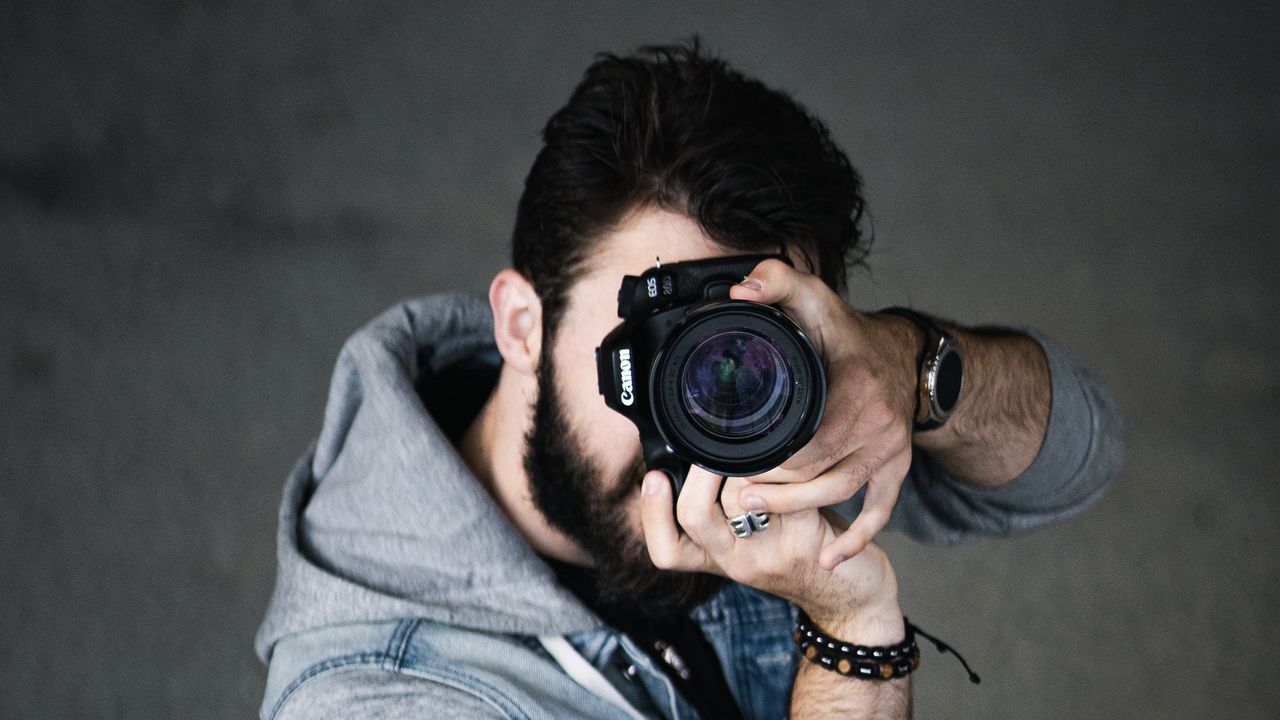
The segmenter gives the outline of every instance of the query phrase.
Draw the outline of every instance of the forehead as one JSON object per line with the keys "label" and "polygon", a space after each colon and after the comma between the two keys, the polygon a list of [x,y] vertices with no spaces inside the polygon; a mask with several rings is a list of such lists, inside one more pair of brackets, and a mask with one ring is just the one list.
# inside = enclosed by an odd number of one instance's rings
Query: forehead
{"label": "forehead", "polygon": [[684,215],[652,207],[647,207],[628,214],[620,224],[596,244],[583,268],[584,272],[575,289],[578,296],[600,297],[599,292],[616,293],[623,274],[637,275],[654,266],[659,260],[665,264],[731,254],[728,250],[716,244],[695,221]]}
{"label": "forehead", "polygon": [[[557,332],[557,364],[572,376],[583,378],[582,387],[595,390],[595,381],[587,382],[584,378],[594,378],[595,374],[586,370],[595,361],[591,352],[606,334],[620,322],[617,313],[617,296],[623,275],[639,275],[660,259],[663,264],[726,255],[732,252],[714,243],[693,220],[684,215],[647,207],[631,213],[595,245],[588,260],[583,264],[580,275],[569,291],[565,311]],[[587,390],[578,388],[584,396],[573,398],[584,403]],[[603,401],[591,402],[604,409]],[[571,398],[573,380],[569,381]]]}
{"label": "forehead", "polygon": [[[574,397],[576,401],[587,402],[586,395],[594,394],[596,389],[593,354],[601,339],[621,321],[617,314],[617,294],[624,275],[639,275],[660,260],[664,264],[739,254],[745,251],[725,247],[712,240],[695,221],[682,214],[649,207],[633,212],[597,243],[568,294],[564,315],[558,324],[555,354],[559,365],[572,377],[582,378],[583,397]],[[802,256],[792,251],[790,258],[797,268],[807,271],[808,267]]]}

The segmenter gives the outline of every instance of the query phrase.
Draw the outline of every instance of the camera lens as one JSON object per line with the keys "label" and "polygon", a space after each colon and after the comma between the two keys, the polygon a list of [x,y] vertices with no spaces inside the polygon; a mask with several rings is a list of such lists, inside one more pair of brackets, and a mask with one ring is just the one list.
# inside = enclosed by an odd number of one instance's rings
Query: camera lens
{"label": "camera lens", "polygon": [[[674,322],[661,317],[645,327],[648,334],[635,343],[644,351],[653,346],[645,395],[635,401],[649,400],[656,439],[650,436],[648,449],[685,459],[719,475],[752,476],[778,466],[812,438],[823,415],[827,387],[821,359],[804,332],[778,308],[746,301],[714,300],[693,307]],[[612,381],[615,364],[607,365]]]}
{"label": "camera lens", "polygon": [[791,399],[792,375],[780,349],[769,337],[746,329],[721,329],[702,338],[689,354],[680,375],[680,392],[684,409],[704,430],[716,436],[731,440],[747,439],[768,431],[783,415]]}

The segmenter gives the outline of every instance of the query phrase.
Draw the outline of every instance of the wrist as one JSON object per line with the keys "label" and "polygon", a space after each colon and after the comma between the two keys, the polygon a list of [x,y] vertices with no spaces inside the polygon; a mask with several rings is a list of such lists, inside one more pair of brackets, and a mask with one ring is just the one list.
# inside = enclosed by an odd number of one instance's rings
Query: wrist
{"label": "wrist", "polygon": [[830,639],[838,640],[850,644],[873,646],[882,646],[902,641],[904,637],[904,617],[896,598],[890,602],[875,606],[863,606],[849,609],[842,613],[829,613],[816,615],[805,610],[816,626],[829,635]]}
{"label": "wrist", "polygon": [[883,347],[890,348],[894,358],[894,366],[909,371],[911,381],[910,386],[915,388],[920,354],[927,339],[924,330],[903,316],[889,313],[873,313],[865,316],[876,324],[881,330],[879,339]]}
{"label": "wrist", "polygon": [[900,398],[910,416],[909,422],[913,424],[919,420],[919,379],[921,354],[927,340],[925,331],[905,317],[889,313],[878,313],[865,316],[874,323],[876,330],[874,344],[885,356],[885,362],[892,378],[890,382],[894,394]]}
{"label": "wrist", "polygon": [[834,637],[853,643],[871,645],[891,643],[903,639],[903,616],[899,603],[896,575],[887,556],[877,544],[871,543],[861,553],[830,572],[819,571],[832,582],[807,601],[798,601],[797,605],[820,627]]}

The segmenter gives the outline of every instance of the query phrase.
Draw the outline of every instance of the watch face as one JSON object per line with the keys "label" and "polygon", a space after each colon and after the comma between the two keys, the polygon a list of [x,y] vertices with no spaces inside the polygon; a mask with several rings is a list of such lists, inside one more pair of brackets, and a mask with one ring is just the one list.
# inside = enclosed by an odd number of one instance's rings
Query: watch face
{"label": "watch face", "polygon": [[937,406],[943,413],[948,414],[953,410],[958,400],[962,385],[963,371],[960,355],[952,350],[945,352],[939,363],[936,378],[935,394]]}

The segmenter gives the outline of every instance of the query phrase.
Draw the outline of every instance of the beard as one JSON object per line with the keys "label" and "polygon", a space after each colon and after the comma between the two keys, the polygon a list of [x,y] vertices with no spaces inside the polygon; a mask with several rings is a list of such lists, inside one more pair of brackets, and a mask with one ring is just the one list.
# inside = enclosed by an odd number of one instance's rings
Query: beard
{"label": "beard", "polygon": [[533,503],[552,526],[576,542],[593,559],[594,600],[609,610],[642,614],[653,619],[686,613],[718,592],[726,584],[723,578],[709,574],[659,570],[652,562],[640,531],[632,527],[624,502],[639,486],[647,469],[639,453],[611,483],[584,450],[585,444],[571,425],[555,379],[550,342],[546,342],[537,372],[538,390],[533,406],[532,424],[526,436],[524,466],[529,479]]}

